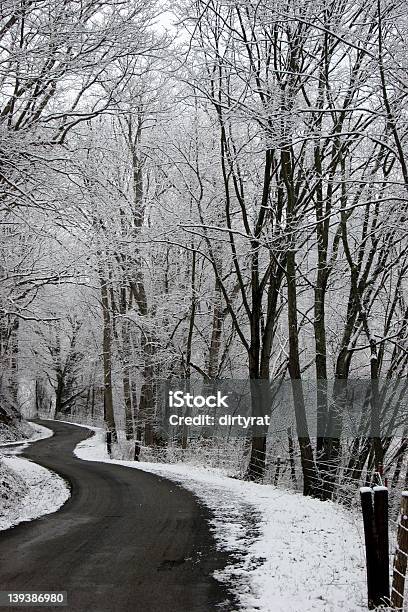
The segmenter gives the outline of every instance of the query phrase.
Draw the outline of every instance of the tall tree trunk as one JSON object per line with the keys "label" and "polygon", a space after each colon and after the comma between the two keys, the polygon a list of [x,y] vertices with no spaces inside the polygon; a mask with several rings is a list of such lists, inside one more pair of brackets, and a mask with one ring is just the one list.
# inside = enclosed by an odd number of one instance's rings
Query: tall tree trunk
{"label": "tall tree trunk", "polygon": [[300,450],[303,479],[303,495],[314,495],[316,491],[317,480],[313,451],[309,434],[302,385],[299,353],[297,311],[296,278],[296,264],[294,251],[290,250],[287,255],[288,312],[289,344],[289,359],[288,368],[292,383],[292,388],[296,422],[298,434],[298,439]]}
{"label": "tall tree trunk", "polygon": [[[196,293],[196,252],[194,249],[194,245],[192,245],[193,251],[192,251],[191,274],[191,299],[189,323],[188,333],[187,337],[186,354],[185,377],[188,386],[190,380],[191,370],[192,351],[194,330],[197,298]],[[184,422],[181,429],[181,445],[182,449],[186,449],[188,444],[188,436],[189,428]],[[188,408],[185,416],[189,416],[189,410]]]}
{"label": "tall tree trunk", "polygon": [[155,350],[154,345],[154,338],[148,334],[144,334],[142,338],[142,349],[144,357],[143,380],[140,397],[138,415],[138,426],[144,433],[144,441],[147,446],[152,446],[156,441],[154,426],[156,401],[156,385],[154,375],[154,370],[153,359]]}
{"label": "tall tree trunk", "polygon": [[292,384],[293,399],[300,451],[303,477],[303,495],[314,495],[316,490],[317,478],[313,449],[309,435],[301,377],[301,372],[299,350],[299,335],[297,313],[296,251],[295,226],[296,222],[295,213],[294,181],[291,166],[291,152],[285,148],[282,152],[282,174],[287,194],[287,216],[288,238],[289,243],[286,258],[287,296],[289,347],[289,357],[288,368]]}
{"label": "tall tree trunk", "polygon": [[19,375],[18,371],[19,367],[19,340],[18,336],[19,330],[19,317],[15,317],[11,324],[10,339],[10,388],[14,409],[19,412],[19,400],[18,396],[19,390]]}
{"label": "tall tree trunk", "polygon": [[222,324],[225,317],[222,305],[222,296],[220,284],[216,277],[215,284],[215,297],[214,301],[212,322],[210,343],[208,355],[207,374],[210,379],[214,379],[217,378],[220,359],[221,342],[222,332]]}
{"label": "tall tree trunk", "polygon": [[130,364],[131,357],[130,344],[130,338],[129,321],[125,320],[124,319],[121,330],[122,348],[123,360],[122,379],[124,400],[125,416],[125,435],[127,440],[131,440],[134,435],[133,413],[132,406],[132,391],[131,387]]}
{"label": "tall tree trunk", "polygon": [[[263,417],[270,412],[269,366],[267,369],[265,363],[263,374],[267,377],[262,379],[260,375],[261,357],[261,319],[262,315],[261,304],[261,293],[258,291],[253,292],[251,324],[251,343],[249,349],[249,364],[251,403],[251,415]],[[268,427],[266,425],[252,427],[251,434],[251,452],[247,478],[253,481],[262,480],[265,474],[266,458],[266,448]],[[253,272],[256,270],[256,274],[253,273],[253,283],[255,282],[255,288],[258,288],[257,277],[257,259],[255,268],[253,265]]]}
{"label": "tall tree trunk", "polygon": [[108,289],[106,281],[101,272],[100,276],[101,298],[103,317],[103,363],[104,385],[104,418],[107,429],[111,434],[113,443],[117,441],[117,432],[114,413],[113,401],[112,378],[112,339],[111,318]]}

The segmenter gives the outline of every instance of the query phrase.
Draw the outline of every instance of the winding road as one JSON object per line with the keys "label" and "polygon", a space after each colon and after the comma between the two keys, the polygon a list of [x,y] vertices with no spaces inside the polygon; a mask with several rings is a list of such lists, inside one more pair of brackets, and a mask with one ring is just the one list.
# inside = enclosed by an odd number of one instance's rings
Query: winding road
{"label": "winding road", "polygon": [[[83,461],[73,456],[73,450],[80,441],[93,434],[87,429],[55,421],[38,422],[54,431],[54,436],[31,444],[24,452],[23,456],[57,472],[71,484],[72,496],[58,512],[0,532],[0,590],[68,591],[68,606],[64,608],[50,608],[78,612],[209,612],[222,609],[230,612],[236,609],[229,594],[212,576],[213,572],[226,566],[232,559],[217,550],[208,526],[209,512],[198,503],[194,495],[169,480],[135,469],[111,464]],[[19,610],[28,608],[7,607],[2,610]]]}

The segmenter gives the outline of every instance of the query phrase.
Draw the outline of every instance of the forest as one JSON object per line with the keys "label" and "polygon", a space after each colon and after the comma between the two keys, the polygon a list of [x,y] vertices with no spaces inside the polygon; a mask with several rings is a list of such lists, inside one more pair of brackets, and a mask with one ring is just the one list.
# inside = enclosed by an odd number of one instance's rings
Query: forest
{"label": "forest", "polygon": [[[162,457],[169,461],[190,455],[205,463],[231,464],[236,473],[249,480],[282,482],[320,499],[348,498],[376,473],[385,475],[394,487],[407,486],[408,428],[391,426],[371,437],[365,430],[352,438],[342,435],[342,416],[355,384],[365,384],[362,403],[378,422],[384,412],[404,407],[404,386],[408,371],[408,299],[407,295],[408,165],[407,67],[408,19],[405,2],[396,0],[180,0],[172,4],[147,0],[5,0],[1,3],[0,48],[0,428],[10,432],[24,419],[38,416],[105,426],[116,458]],[[269,426],[236,439],[194,435],[184,426],[165,436],[160,418],[163,384],[193,384],[212,391],[225,381],[249,381],[253,414],[277,386],[292,390],[294,422],[277,437]],[[308,421],[311,402],[324,426],[317,436]]]}

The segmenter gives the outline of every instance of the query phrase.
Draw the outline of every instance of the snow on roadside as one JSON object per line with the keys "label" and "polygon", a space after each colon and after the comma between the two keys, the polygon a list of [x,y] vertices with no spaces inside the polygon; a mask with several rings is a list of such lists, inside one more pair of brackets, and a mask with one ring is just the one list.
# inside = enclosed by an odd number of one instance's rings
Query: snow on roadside
{"label": "snow on roadside", "polygon": [[2,504],[0,511],[0,531],[23,522],[32,520],[56,511],[66,502],[70,495],[69,487],[62,478],[53,472],[30,461],[16,456],[2,458],[2,462],[11,474],[16,474],[24,482],[23,487],[18,496],[14,496],[11,503]]}
{"label": "snow on roadside", "polygon": [[28,492],[28,487],[23,478],[15,471],[9,468],[3,460],[3,459],[0,455],[0,526],[1,526],[3,518],[17,507],[20,501]]}
{"label": "snow on roadside", "polygon": [[55,434],[53,431],[41,425],[34,423],[30,423],[30,426],[34,433],[28,438],[17,440],[5,442],[0,442],[0,448],[21,445],[27,446],[28,443],[51,437]]}
{"label": "snow on roadside", "polygon": [[243,610],[250,612],[356,612],[366,610],[365,597],[364,551],[361,526],[358,518],[333,503],[320,501],[277,489],[271,485],[263,485],[232,479],[212,469],[199,468],[184,464],[163,464],[110,460],[106,451],[103,431],[92,427],[96,435],[80,443],[74,453],[81,459],[116,463],[147,471],[173,480],[191,491],[211,509],[213,516],[212,527],[219,546],[232,553],[235,563],[216,575],[217,579],[233,587]]}
{"label": "snow on roadside", "polygon": [[[0,444],[0,531],[25,521],[29,521],[54,512],[60,508],[70,496],[69,488],[63,479],[55,473],[24,458],[18,457],[15,453],[21,452],[31,442],[53,436],[53,431],[43,426],[36,424],[31,424],[34,432],[31,438],[18,441]],[[6,452],[7,456],[1,454]]]}
{"label": "snow on roadside", "polygon": [[[0,423],[0,442],[10,442],[12,443],[18,440],[23,438],[28,439],[32,436],[33,432],[33,428],[31,427],[30,423],[23,419],[19,420],[12,418],[11,417],[11,421],[7,424],[2,420]],[[2,410],[4,407],[2,404]]]}

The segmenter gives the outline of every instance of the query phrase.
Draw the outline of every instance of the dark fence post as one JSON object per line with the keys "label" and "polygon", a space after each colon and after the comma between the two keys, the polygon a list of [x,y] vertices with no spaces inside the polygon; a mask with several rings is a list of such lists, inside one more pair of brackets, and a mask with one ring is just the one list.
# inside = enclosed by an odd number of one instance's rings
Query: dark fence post
{"label": "dark fence post", "polygon": [[362,487],[360,490],[360,495],[363,518],[365,540],[366,556],[367,587],[368,603],[368,609],[375,609],[376,591],[376,552],[374,526],[374,514],[372,490],[370,487]]}
{"label": "dark fence post", "polygon": [[109,456],[110,457],[111,457],[112,449],[112,433],[109,429],[107,432],[106,430],[106,442],[107,452]]}
{"label": "dark fence post", "polygon": [[389,571],[389,547],[388,524],[388,491],[386,487],[378,486],[373,489],[369,487],[361,487],[360,493],[364,527],[366,554],[368,608],[373,609],[382,605],[389,605],[390,600]]}
{"label": "dark fence post", "polygon": [[397,548],[394,561],[393,581],[392,584],[391,603],[392,607],[403,610],[404,604],[404,597],[405,581],[407,568],[408,546],[408,491],[402,492],[401,509],[398,528],[397,539]]}
{"label": "dark fence post", "polygon": [[291,427],[288,427],[287,431],[288,439],[289,458],[290,466],[291,477],[295,490],[297,487],[297,482],[295,464],[295,457],[294,446]]}
{"label": "dark fence post", "polygon": [[276,461],[276,467],[274,477],[274,486],[276,486],[278,485],[280,470],[281,460],[279,456],[277,456]]}
{"label": "dark fence post", "polygon": [[389,553],[388,505],[388,489],[383,486],[378,486],[373,488],[374,494],[374,516],[375,532],[377,548],[377,596],[376,605],[389,605],[390,599]]}

